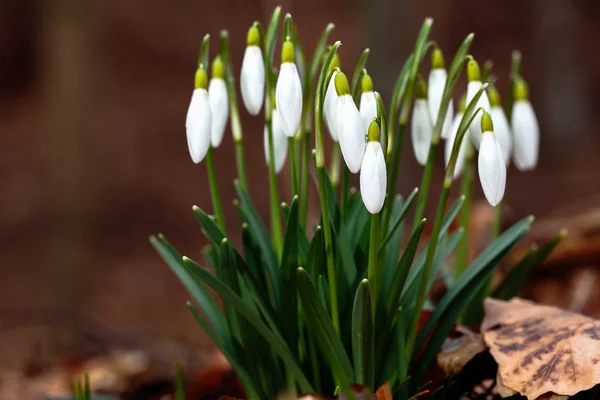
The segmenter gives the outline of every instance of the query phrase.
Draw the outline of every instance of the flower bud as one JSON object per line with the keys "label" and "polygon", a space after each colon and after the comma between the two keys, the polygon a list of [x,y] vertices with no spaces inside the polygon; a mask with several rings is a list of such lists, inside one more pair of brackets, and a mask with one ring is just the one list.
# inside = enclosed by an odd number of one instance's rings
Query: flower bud
{"label": "flower bud", "polygon": [[[483,85],[481,81],[479,65],[475,60],[471,58],[467,66],[467,73],[469,81],[467,88],[467,92],[466,103],[469,104]],[[481,140],[482,133],[481,128],[481,113],[477,113],[470,126],[469,130],[473,144],[478,150]],[[489,114],[491,111],[490,103],[486,92],[484,90],[477,103],[475,109],[481,108]]]}
{"label": "flower bud", "polygon": [[366,131],[362,117],[354,102],[350,93],[348,81],[345,74],[341,71],[336,74],[335,81],[335,86],[338,96],[336,110],[336,126],[338,133],[338,137],[342,154],[348,168],[352,173],[356,173],[360,170],[363,157],[365,150],[365,137]]}
{"label": "flower bud", "polygon": [[416,86],[416,98],[412,115],[411,124],[411,136],[415,157],[418,163],[423,166],[426,164],[430,147],[433,131],[429,111],[427,99],[427,89],[423,80],[418,78]]}
{"label": "flower bud", "polygon": [[500,96],[498,90],[493,86],[491,86],[487,89],[491,107],[490,115],[494,123],[494,131],[501,148],[504,158],[506,166],[509,167],[512,151],[512,135],[509,123],[503,108],[502,109]]}
{"label": "flower bud", "polygon": [[[276,174],[280,173],[284,166],[288,151],[288,139],[283,131],[278,110],[274,108],[272,115],[272,117],[273,152],[275,161],[274,167]],[[264,146],[265,158],[268,166],[270,158],[269,154],[268,131],[267,125],[264,128]]]}
{"label": "flower bud", "polygon": [[526,83],[521,79],[515,83],[514,90],[514,100],[512,112],[512,127],[514,142],[514,150],[513,159],[516,166],[520,171],[525,171],[534,169],[537,164],[539,149],[539,127],[537,118],[529,99],[528,94],[528,89]]}
{"label": "flower bud", "polygon": [[283,46],[282,53],[282,61],[276,86],[276,91],[275,95],[276,101],[276,106],[279,112],[284,133],[289,137],[293,137],[297,133],[300,123],[302,111],[302,86],[299,74],[294,59],[294,46],[288,37]]}
{"label": "flower bud", "polygon": [[[444,68],[444,62],[443,55],[440,49],[436,48],[433,52],[432,57],[432,69],[429,76],[428,83],[428,101],[430,116],[432,122],[432,126],[436,125],[437,120],[447,79],[447,72]],[[444,119],[444,123],[442,128],[441,137],[445,139],[447,138],[452,124],[454,111],[453,101],[451,97]]]}
{"label": "flower bud", "polygon": [[207,74],[202,65],[196,70],[195,81],[195,87],[188,110],[186,118],[186,133],[189,152],[194,163],[198,164],[204,159],[210,145],[211,137],[211,113],[207,89]]}
{"label": "flower bud", "polygon": [[330,133],[331,138],[336,142],[338,142],[338,135],[336,127],[336,112],[337,102],[338,96],[335,87],[335,76],[337,75],[337,71],[334,71],[331,76],[327,89],[325,96],[323,108],[323,113],[325,122]]}
{"label": "flower bud", "polygon": [[369,140],[367,144],[360,172],[360,184],[361,196],[367,210],[372,214],[376,214],[380,212],[384,204],[387,184],[387,174],[384,154],[380,142],[380,127],[374,119],[370,125],[368,131],[368,136]]}
{"label": "flower bud", "polygon": [[208,93],[211,112],[211,144],[215,149],[221,144],[229,115],[229,103],[225,80],[224,66],[220,56],[217,56],[213,62],[212,71],[212,77],[209,84]]}
{"label": "flower bud", "polygon": [[506,180],[506,167],[503,155],[495,134],[493,130],[493,125],[491,117],[487,112],[483,112],[481,120],[481,128],[483,131],[479,152],[478,161],[478,169],[480,181],[487,201],[493,206],[497,205],[501,202],[504,195]]}
{"label": "flower bud", "polygon": [[240,84],[242,99],[246,108],[251,115],[258,115],[261,109],[264,100],[265,86],[265,70],[263,56],[260,44],[260,34],[257,26],[253,25],[248,32],[247,45],[244,55],[241,72]]}
{"label": "flower bud", "polygon": [[362,88],[362,92],[360,102],[360,114],[363,119],[365,128],[365,133],[368,129],[373,119],[377,117],[377,111],[376,98],[375,94],[373,90],[373,83],[371,78],[366,72],[363,76],[361,84]]}

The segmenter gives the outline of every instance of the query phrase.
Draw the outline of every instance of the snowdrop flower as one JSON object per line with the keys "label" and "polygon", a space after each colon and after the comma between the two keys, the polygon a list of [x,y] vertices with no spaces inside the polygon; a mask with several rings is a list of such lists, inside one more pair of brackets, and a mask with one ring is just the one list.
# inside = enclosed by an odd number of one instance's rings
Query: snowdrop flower
{"label": "snowdrop flower", "polygon": [[209,84],[208,91],[209,101],[211,113],[211,144],[213,148],[217,148],[221,144],[224,134],[229,114],[229,104],[225,80],[224,66],[220,56],[216,56],[212,66],[212,77]]}
{"label": "snowdrop flower", "polygon": [[493,130],[492,117],[484,110],[481,120],[482,137],[480,143],[478,162],[478,169],[480,181],[486,198],[490,205],[495,206],[501,202],[504,194],[506,181],[506,167],[500,145]]}
{"label": "snowdrop flower", "polygon": [[294,47],[288,36],[283,45],[282,52],[282,61],[276,86],[276,91],[275,95],[276,101],[276,107],[279,111],[283,131],[289,137],[295,136],[298,130],[300,123],[302,111],[302,85],[295,61]]}
{"label": "snowdrop flower", "polygon": [[[444,66],[444,60],[442,52],[439,48],[435,48],[432,54],[432,69],[431,69],[428,81],[428,102],[430,115],[433,127],[435,126],[438,116],[444,90],[447,78],[447,72]],[[441,138],[447,139],[453,120],[454,108],[452,99],[451,97],[445,116],[441,134]]]}
{"label": "snowdrop flower", "polygon": [[411,122],[411,133],[413,148],[417,162],[423,166],[426,164],[429,152],[432,136],[432,127],[427,100],[427,90],[426,85],[423,80],[419,78],[416,85],[416,97]]}
{"label": "snowdrop flower", "polygon": [[260,34],[256,24],[249,29],[247,37],[247,46],[244,54],[241,71],[240,84],[243,103],[248,111],[252,115],[258,115],[263,105],[265,88],[265,69],[262,51],[260,45]]}
{"label": "snowdrop flower", "polygon": [[[450,160],[455,139],[458,132],[459,126],[464,114],[466,103],[465,97],[463,95],[459,103],[458,111],[454,117],[445,145],[445,165],[448,166]],[[473,151],[470,148],[471,145],[469,135],[465,135],[461,143],[454,170],[453,179],[455,179],[462,175],[465,163],[465,161],[469,151]]]}
{"label": "snowdrop flower", "polygon": [[[483,85],[480,75],[480,69],[478,64],[474,59],[470,59],[467,66],[468,81],[466,103],[469,104]],[[482,113],[477,113],[470,126],[469,131],[471,135],[472,142],[477,149],[479,148],[482,137],[481,124]],[[476,110],[480,107],[489,114],[491,111],[490,103],[486,92],[484,91],[478,101],[474,110]]]}
{"label": "snowdrop flower", "polygon": [[186,119],[186,132],[189,151],[193,162],[197,164],[203,160],[209,148],[211,139],[211,113],[207,89],[208,78],[203,66],[201,64],[196,72],[195,79],[195,87],[189,107]]}
{"label": "snowdrop flower", "polygon": [[363,76],[361,84],[362,88],[362,92],[360,102],[360,108],[359,108],[361,116],[363,119],[365,127],[365,132],[367,132],[373,119],[377,117],[377,113],[376,98],[375,93],[373,90],[373,83],[371,77],[365,72]]}
{"label": "snowdrop flower", "polygon": [[535,168],[537,164],[539,149],[539,125],[535,113],[529,100],[528,88],[524,80],[520,79],[515,83],[514,90],[514,100],[511,119],[514,138],[514,152],[513,159],[516,166],[520,171],[527,171]]}
{"label": "snowdrop flower", "polygon": [[[274,164],[276,174],[279,174],[283,167],[287,156],[288,148],[288,139],[283,131],[279,113],[277,109],[274,109],[272,113],[272,124],[273,146],[273,151],[275,162],[275,166]],[[264,131],[264,144],[265,158],[267,162],[267,165],[269,165],[270,156],[269,155],[268,130],[267,126],[265,124]]]}
{"label": "snowdrop flower", "polygon": [[493,121],[495,133],[503,154],[506,166],[509,167],[512,150],[512,135],[509,123],[501,104],[499,92],[494,86],[489,86],[488,91],[489,99],[491,107],[491,110],[490,114]]}
{"label": "snowdrop flower", "polygon": [[336,125],[341,151],[346,164],[351,173],[356,173],[360,170],[366,145],[365,140],[366,132],[362,118],[351,96],[348,81],[346,75],[341,71],[336,74],[335,82],[335,86],[338,97],[336,109]]}
{"label": "snowdrop flower", "polygon": [[336,116],[337,100],[338,96],[335,87],[335,77],[339,68],[339,59],[337,54],[334,54],[330,67],[333,72],[329,81],[324,100],[323,111],[324,119],[331,137],[334,142],[338,143],[338,134],[335,126],[336,120]]}
{"label": "snowdrop flower", "polygon": [[360,172],[360,189],[363,202],[368,211],[372,214],[376,214],[380,212],[384,204],[387,184],[387,174],[384,154],[380,142],[380,128],[376,121],[372,120],[368,129],[368,141],[362,162],[362,166]]}

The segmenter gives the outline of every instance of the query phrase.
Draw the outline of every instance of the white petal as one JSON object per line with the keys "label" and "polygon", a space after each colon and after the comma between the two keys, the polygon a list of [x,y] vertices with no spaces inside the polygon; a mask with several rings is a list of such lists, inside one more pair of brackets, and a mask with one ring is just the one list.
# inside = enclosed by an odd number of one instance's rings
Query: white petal
{"label": "white petal", "polygon": [[501,106],[495,106],[491,108],[491,116],[493,123],[495,134],[499,144],[507,167],[509,166],[512,152],[512,135],[508,121],[508,120]]}
{"label": "white petal", "polygon": [[359,111],[350,95],[338,96],[336,111],[337,115],[336,121],[339,137],[338,137],[343,157],[349,169],[352,173],[356,173],[360,170],[366,144],[365,142],[366,132],[362,118]]}
{"label": "white petal", "polygon": [[334,71],[329,82],[326,93],[323,106],[323,113],[325,122],[332,138],[336,142],[338,142],[338,136],[337,129],[335,125],[336,121],[336,116],[337,100],[338,96],[335,87],[335,77],[338,71]]}
{"label": "white petal", "polygon": [[385,161],[380,143],[371,141],[367,144],[360,173],[360,184],[361,196],[368,211],[372,214],[376,214],[380,212],[383,206],[385,199],[385,194],[387,183],[387,178]]}
{"label": "white petal", "polygon": [[513,158],[516,166],[519,170],[524,171],[534,169],[537,164],[539,149],[539,127],[536,115],[531,104],[528,100],[522,100],[514,103],[512,113],[512,128],[514,136],[514,154]]}
{"label": "white petal", "polygon": [[[273,150],[275,161],[275,172],[278,174],[284,166],[288,150],[288,138],[284,133],[282,129],[280,117],[277,110],[275,108],[272,115],[273,145]],[[268,166],[269,160],[268,133],[267,126],[264,127],[264,147],[265,157]]]}
{"label": "white petal", "polygon": [[245,51],[242,65],[240,83],[242,97],[245,107],[251,115],[258,115],[261,109],[264,100],[265,84],[265,75],[264,62],[261,49],[257,46],[248,46]]}
{"label": "white petal", "polygon": [[[469,128],[469,131],[471,135],[472,142],[477,149],[479,149],[482,134],[481,125],[481,121],[482,113],[480,110],[477,114],[473,120]],[[482,82],[478,81],[473,81],[468,83],[466,101],[467,106],[482,86]],[[486,92],[484,91],[480,97],[478,101],[474,110],[475,112],[478,108],[482,107],[486,112],[491,113],[491,109],[489,100]]]}
{"label": "white petal", "polygon": [[186,119],[186,132],[189,151],[193,162],[197,164],[201,162],[205,157],[209,147],[211,138],[211,114],[207,91],[204,89],[195,89],[192,96]]}
{"label": "white petal", "polygon": [[438,68],[431,70],[428,81],[428,103],[432,124],[435,125],[439,111],[442,99],[445,83],[446,85],[447,74],[446,69]]}
{"label": "white petal", "polygon": [[221,144],[223,137],[229,114],[229,105],[225,81],[219,78],[213,78],[210,82],[208,90],[211,113],[211,143],[214,148],[216,148]]}
{"label": "white petal", "polygon": [[279,112],[284,133],[289,137],[295,136],[298,130],[300,123],[302,111],[302,86],[296,65],[293,63],[285,62],[281,66],[276,86],[276,106]]}
{"label": "white petal", "polygon": [[449,102],[447,111],[445,115],[444,124],[442,129],[441,136],[444,139],[448,137],[453,122],[454,114],[453,99],[450,99],[450,102]]}
{"label": "white petal", "polygon": [[[445,143],[445,164],[447,168],[450,159],[452,150],[454,143],[463,114],[459,112],[457,113],[449,130],[449,134],[447,139]],[[457,158],[453,178],[455,179],[461,175],[463,171],[464,167],[467,148],[469,144],[468,141],[470,140],[469,135],[465,135],[461,144]]]}
{"label": "white petal", "polygon": [[377,110],[375,92],[363,92],[361,96],[360,103],[360,113],[362,118],[365,124],[365,132],[368,132],[368,129],[373,119],[377,117]]}
{"label": "white petal", "polygon": [[478,168],[480,181],[487,201],[493,206],[499,205],[504,195],[506,180],[506,167],[500,146],[497,140],[494,132],[483,132],[480,145],[478,161]]}
{"label": "white petal", "polygon": [[429,151],[432,137],[432,127],[428,108],[427,101],[423,99],[416,99],[414,106],[411,123],[411,133],[413,148],[417,162],[421,165],[425,165],[427,161]]}

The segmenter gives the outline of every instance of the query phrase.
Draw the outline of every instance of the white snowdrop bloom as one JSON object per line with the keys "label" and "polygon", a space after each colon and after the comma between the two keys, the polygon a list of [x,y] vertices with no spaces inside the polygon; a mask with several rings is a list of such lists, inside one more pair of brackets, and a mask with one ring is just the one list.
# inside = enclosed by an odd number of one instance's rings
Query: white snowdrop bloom
{"label": "white snowdrop bloom", "polygon": [[211,112],[211,143],[213,148],[217,148],[221,143],[223,138],[229,115],[229,104],[225,79],[224,67],[220,56],[217,56],[213,62],[212,71],[212,77],[209,84],[208,91],[209,100]]}
{"label": "white snowdrop bloom", "polygon": [[[471,59],[467,66],[468,81],[466,102],[467,106],[484,84],[481,82],[479,65],[475,60]],[[481,124],[482,113],[478,111],[469,128],[473,145],[478,149],[479,149],[480,142],[482,137]],[[481,108],[489,114],[491,111],[491,106],[487,94],[484,90],[478,101],[474,110]]]}
{"label": "white snowdrop bloom", "polygon": [[352,173],[356,173],[360,170],[366,145],[365,141],[366,131],[364,126],[364,122],[351,96],[348,81],[345,74],[341,71],[336,74],[335,86],[338,97],[336,111],[336,124],[338,132],[338,137],[342,155],[348,168]]}
{"label": "white snowdrop bloom", "polygon": [[513,159],[516,166],[520,171],[525,171],[534,169],[537,164],[539,149],[539,127],[536,115],[528,98],[528,89],[526,84],[522,79],[516,83],[513,107],[511,118],[514,143],[514,148]]}
{"label": "white snowdrop bloom", "polygon": [[433,131],[427,100],[427,90],[423,81],[419,79],[417,83],[416,94],[416,98],[412,115],[411,124],[411,135],[413,148],[416,160],[420,165],[424,166],[427,162]]}
{"label": "white snowdrop bloom", "polygon": [[488,95],[491,107],[491,111],[490,113],[494,126],[494,131],[501,148],[506,166],[509,167],[512,153],[512,135],[510,125],[503,109],[501,105],[500,96],[497,89],[493,86],[488,88]]}
{"label": "white snowdrop bloom", "polygon": [[380,142],[380,129],[376,121],[372,121],[368,130],[368,141],[362,162],[362,166],[360,172],[360,189],[363,202],[368,211],[372,214],[376,214],[380,212],[384,204],[387,184],[387,174],[384,154]]}
{"label": "white snowdrop bloom", "polygon": [[289,38],[284,44],[282,50],[282,61],[277,82],[275,95],[276,99],[276,107],[279,112],[283,131],[289,137],[295,136],[300,125],[302,110],[302,85],[294,59],[294,47]]}
{"label": "white snowdrop bloom", "polygon": [[359,108],[361,116],[363,119],[365,127],[365,132],[367,132],[371,123],[377,116],[376,96],[373,90],[373,83],[371,77],[365,73],[362,79],[361,86],[362,84],[362,91]]}
{"label": "white snowdrop bloom", "polygon": [[[283,131],[279,113],[277,109],[274,109],[272,115],[272,124],[273,146],[273,150],[275,162],[275,171],[277,175],[280,172],[284,166],[288,151],[288,138]],[[268,130],[267,125],[264,128],[264,147],[265,157],[268,166],[270,158],[269,155]]]}
{"label": "white snowdrop bloom", "polygon": [[[461,99],[461,106],[459,106],[459,110],[455,116],[449,132],[448,137],[445,142],[445,164],[447,168],[451,155],[455,139],[458,132],[458,129],[463,116],[465,99]],[[469,143],[470,139],[468,134],[463,137],[455,165],[453,179],[455,179],[462,175],[467,155],[468,147],[472,145]]]}
{"label": "white snowdrop bloom", "polygon": [[[447,72],[444,66],[444,59],[441,50],[436,48],[433,52],[432,57],[432,68],[428,80],[428,102],[430,115],[433,127],[435,126],[441,105],[443,94],[447,79]],[[454,109],[452,97],[451,97],[444,119],[444,123],[442,128],[441,137],[445,139],[448,137],[453,120]]]}
{"label": "white snowdrop bloom", "polygon": [[324,100],[323,109],[324,120],[329,132],[331,137],[335,141],[333,142],[338,142],[338,136],[337,129],[335,125],[337,116],[336,112],[338,95],[335,89],[335,77],[338,71],[334,71],[329,82],[325,96]]}
{"label": "white snowdrop bloom", "polygon": [[265,71],[263,55],[260,45],[260,34],[257,26],[253,25],[248,32],[247,41],[247,46],[244,54],[241,71],[240,85],[243,103],[248,111],[251,115],[258,115],[263,105],[265,90]]}
{"label": "white snowdrop bloom", "polygon": [[186,132],[189,151],[193,162],[197,164],[203,160],[209,148],[211,140],[211,113],[207,88],[207,73],[201,65],[196,72],[195,83],[195,87],[189,107],[186,119]]}
{"label": "white snowdrop bloom", "polygon": [[501,202],[504,195],[506,180],[506,166],[500,145],[493,130],[493,126],[491,117],[488,113],[484,112],[482,118],[481,127],[483,132],[480,144],[478,160],[478,169],[480,181],[486,198],[490,205],[495,206]]}

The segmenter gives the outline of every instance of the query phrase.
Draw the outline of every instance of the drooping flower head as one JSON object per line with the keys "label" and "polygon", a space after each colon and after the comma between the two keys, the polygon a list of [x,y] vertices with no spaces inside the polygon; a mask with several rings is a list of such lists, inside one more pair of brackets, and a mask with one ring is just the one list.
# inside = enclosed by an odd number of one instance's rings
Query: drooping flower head
{"label": "drooping flower head", "polygon": [[203,65],[201,64],[198,68],[195,75],[195,87],[189,107],[186,119],[186,133],[189,152],[194,163],[199,164],[204,158],[209,148],[211,140],[211,113],[207,89],[208,81],[208,77]]}
{"label": "drooping flower head", "polygon": [[283,45],[282,52],[282,61],[276,86],[276,91],[275,95],[276,101],[276,106],[279,111],[283,130],[287,137],[294,137],[299,129],[302,112],[302,85],[298,71],[295,62],[294,46],[289,37],[288,37]]}
{"label": "drooping flower head", "polygon": [[[433,126],[435,126],[438,116],[447,79],[447,72],[445,68],[443,53],[437,47],[433,50],[431,59],[432,63],[431,69],[428,81],[428,102],[431,121]],[[441,138],[447,139],[452,124],[454,111],[453,101],[451,97],[444,119],[444,123],[441,134]]]}
{"label": "drooping flower head", "polygon": [[[458,109],[449,132],[448,138],[446,139],[445,146],[445,165],[448,166],[452,152],[457,133],[458,133],[459,126],[464,114],[466,106],[466,99],[463,95],[458,104]],[[454,170],[453,179],[455,179],[462,174],[468,152],[472,151],[469,135],[465,135],[461,143]]]}
{"label": "drooping flower head", "polygon": [[336,111],[336,125],[338,133],[338,137],[342,155],[348,168],[352,173],[356,173],[360,170],[366,145],[365,141],[366,131],[364,126],[364,122],[353,100],[346,75],[340,71],[335,75],[335,86],[338,97]]}
{"label": "drooping flower head", "polygon": [[535,168],[537,164],[539,149],[539,127],[536,115],[529,100],[529,94],[527,85],[524,80],[520,79],[514,84],[514,102],[511,116],[514,144],[514,154],[513,159],[516,166],[519,170],[524,171],[530,170]]}
{"label": "drooping flower head", "polygon": [[506,180],[506,166],[500,145],[495,135],[491,115],[483,110],[481,121],[482,139],[481,137],[478,160],[478,169],[480,181],[486,198],[490,205],[495,206],[501,202],[504,195]]}
{"label": "drooping flower head", "polygon": [[[481,88],[483,84],[481,80],[481,75],[478,63],[472,58],[470,58],[467,65],[467,71],[468,81],[466,103],[469,104],[470,102]],[[477,113],[469,128],[473,145],[478,149],[482,138],[481,123],[482,113]],[[491,111],[489,100],[485,91],[484,91],[480,97],[476,105],[475,110],[481,107],[489,114]]]}
{"label": "drooping flower head", "polygon": [[335,87],[335,77],[340,67],[339,58],[336,52],[330,65],[330,73],[333,72],[329,81],[324,100],[323,111],[324,119],[332,139],[336,142],[338,142],[338,135],[336,125],[336,112],[338,96]]}
{"label": "drooping flower head", "polygon": [[265,90],[265,69],[262,51],[260,43],[261,43],[260,33],[256,23],[248,30],[247,41],[247,46],[244,54],[241,71],[240,84],[243,103],[248,111],[252,115],[258,115],[263,105]]}
{"label": "drooping flower head", "polygon": [[427,88],[425,82],[419,77],[416,83],[416,97],[411,122],[411,134],[413,149],[417,162],[423,166],[426,164],[429,152],[433,131],[427,100]]}
{"label": "drooping flower head", "polygon": [[368,211],[372,214],[376,214],[380,212],[384,204],[387,184],[387,174],[384,154],[380,142],[380,127],[374,118],[371,123],[368,130],[368,141],[362,162],[362,166],[360,172],[360,189],[363,202]]}
{"label": "drooping flower head", "polygon": [[227,90],[225,80],[225,73],[223,63],[221,57],[217,56],[213,61],[212,70],[212,77],[209,84],[208,91],[209,100],[211,112],[211,143],[213,148],[217,148],[221,143],[223,138],[229,115],[229,104]]}
{"label": "drooping flower head", "polygon": [[[283,131],[280,116],[278,110],[274,109],[272,113],[272,120],[273,150],[274,158],[275,162],[274,167],[276,174],[280,173],[284,166],[288,151],[288,138]],[[264,146],[265,158],[268,166],[270,158],[268,136],[268,128],[265,124],[264,131]]]}
{"label": "drooping flower head", "polygon": [[494,131],[503,153],[506,166],[509,166],[512,153],[512,135],[509,123],[501,103],[499,92],[493,85],[487,88],[491,109],[490,114],[494,124]]}
{"label": "drooping flower head", "polygon": [[361,83],[362,91],[359,110],[364,122],[365,128],[365,132],[367,132],[371,123],[373,119],[377,117],[377,113],[376,98],[375,93],[373,90],[373,83],[372,79],[365,70]]}

